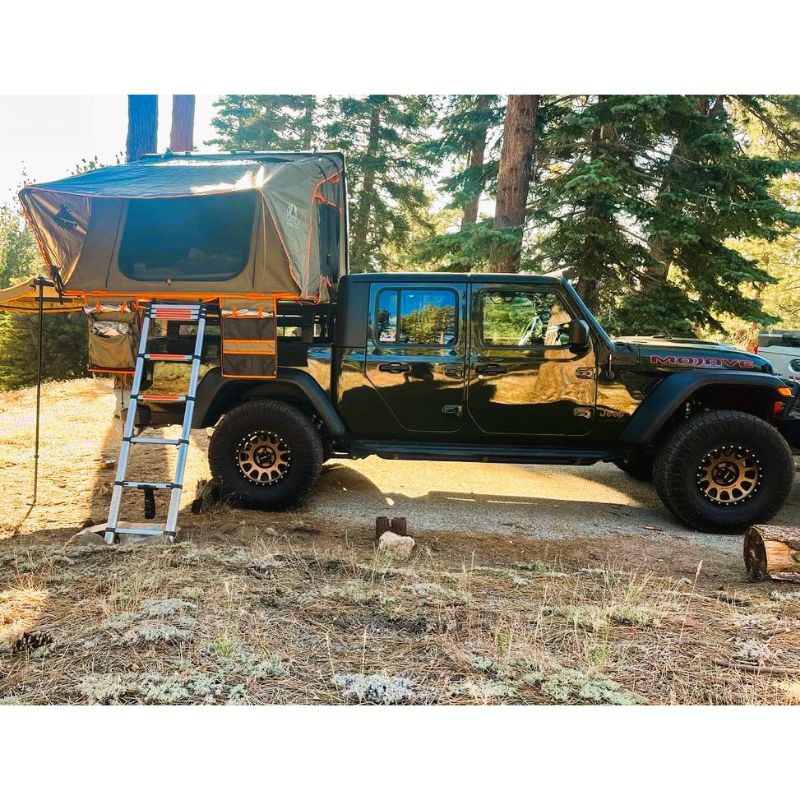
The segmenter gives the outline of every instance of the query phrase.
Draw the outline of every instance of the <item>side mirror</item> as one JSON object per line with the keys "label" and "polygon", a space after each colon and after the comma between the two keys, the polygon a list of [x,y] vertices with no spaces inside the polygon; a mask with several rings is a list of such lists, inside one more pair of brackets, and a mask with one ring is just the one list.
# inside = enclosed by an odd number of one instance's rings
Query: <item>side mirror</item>
{"label": "side mirror", "polygon": [[588,323],[583,320],[571,320],[569,326],[569,344],[572,349],[584,349],[589,346],[590,336],[590,331]]}

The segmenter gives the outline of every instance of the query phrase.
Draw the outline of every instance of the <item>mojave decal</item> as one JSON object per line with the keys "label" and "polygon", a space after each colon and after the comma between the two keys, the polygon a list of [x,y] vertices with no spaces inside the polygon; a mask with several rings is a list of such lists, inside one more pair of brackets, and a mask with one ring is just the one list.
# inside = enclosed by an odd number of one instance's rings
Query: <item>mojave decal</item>
{"label": "mojave decal", "polygon": [[650,355],[650,363],[655,366],[670,367],[711,368],[734,369],[751,369],[755,368],[755,362],[746,358],[732,358],[689,356],[666,356]]}

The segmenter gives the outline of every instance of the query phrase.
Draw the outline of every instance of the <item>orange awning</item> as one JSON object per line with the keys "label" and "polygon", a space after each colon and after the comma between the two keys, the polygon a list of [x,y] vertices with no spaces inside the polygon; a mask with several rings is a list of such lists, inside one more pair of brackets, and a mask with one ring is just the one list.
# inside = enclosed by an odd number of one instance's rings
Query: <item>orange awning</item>
{"label": "orange awning", "polygon": [[[14,286],[4,289],[0,289],[0,311],[15,313],[38,313],[38,288],[33,283],[34,278],[29,278]],[[43,290],[43,310],[45,314],[67,313],[81,310],[85,304],[85,297],[64,297],[60,299],[54,287],[45,286]]]}

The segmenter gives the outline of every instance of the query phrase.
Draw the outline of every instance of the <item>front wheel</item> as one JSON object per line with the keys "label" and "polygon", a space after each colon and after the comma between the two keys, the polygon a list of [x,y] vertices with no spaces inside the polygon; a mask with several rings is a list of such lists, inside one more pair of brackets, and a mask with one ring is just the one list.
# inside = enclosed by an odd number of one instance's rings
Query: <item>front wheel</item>
{"label": "front wheel", "polygon": [[319,435],[312,423],[301,411],[286,403],[272,400],[251,400],[230,411],[216,427],[209,445],[209,464],[212,475],[219,480],[223,496],[244,506],[267,510],[280,510],[297,504],[310,490],[319,474],[323,457],[323,450]]}
{"label": "front wheel", "polygon": [[788,444],[773,426],[758,417],[739,411],[707,411],[693,417],[675,429],[659,449],[653,468],[653,478],[656,490],[667,508],[684,523],[695,529],[715,533],[743,533],[751,524],[768,521],[781,509],[791,489],[794,475],[793,457]]}

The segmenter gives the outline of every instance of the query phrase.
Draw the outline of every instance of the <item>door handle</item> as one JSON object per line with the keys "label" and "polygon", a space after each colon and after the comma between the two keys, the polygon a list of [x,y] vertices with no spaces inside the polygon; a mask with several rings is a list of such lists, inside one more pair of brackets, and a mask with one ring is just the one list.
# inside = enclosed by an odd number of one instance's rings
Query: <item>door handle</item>
{"label": "door handle", "polygon": [[478,365],[475,369],[476,373],[482,375],[500,375],[508,372],[508,368],[496,363]]}
{"label": "door handle", "polygon": [[407,364],[397,362],[379,363],[379,370],[396,374],[410,372],[411,366]]}

